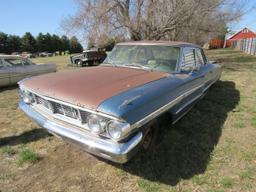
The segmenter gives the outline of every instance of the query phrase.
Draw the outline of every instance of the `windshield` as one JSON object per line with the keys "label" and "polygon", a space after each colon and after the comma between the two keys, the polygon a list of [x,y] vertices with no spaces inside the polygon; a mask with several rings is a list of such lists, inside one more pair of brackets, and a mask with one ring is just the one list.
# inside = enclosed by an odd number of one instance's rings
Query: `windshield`
{"label": "windshield", "polygon": [[158,71],[166,72],[170,73],[175,72],[176,68],[179,58],[180,48],[176,47],[155,45],[117,45],[109,54],[103,63],[103,64],[107,64],[124,67],[131,67],[140,68]]}

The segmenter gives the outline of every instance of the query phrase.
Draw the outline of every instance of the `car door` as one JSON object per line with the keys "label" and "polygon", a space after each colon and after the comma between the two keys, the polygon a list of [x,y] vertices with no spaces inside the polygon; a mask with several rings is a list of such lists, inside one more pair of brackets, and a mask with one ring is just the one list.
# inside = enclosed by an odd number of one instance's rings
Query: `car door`
{"label": "car door", "polygon": [[183,51],[181,67],[180,69],[181,73],[188,75],[184,82],[185,90],[188,90],[198,88],[198,94],[200,94],[200,87],[202,87],[205,82],[205,78],[206,72],[202,67],[203,66],[202,62],[199,62],[198,59],[196,52],[197,48],[192,47],[194,48],[184,48]]}
{"label": "car door", "polygon": [[25,71],[25,76],[28,77],[34,76],[40,74],[41,74],[42,69],[41,69],[39,65],[36,65],[29,60],[27,59],[23,59],[23,63]]}
{"label": "car door", "polygon": [[203,92],[205,92],[212,84],[215,79],[214,76],[214,67],[208,63],[206,58],[202,49],[198,48],[197,47],[195,54],[196,52],[196,62],[198,66],[200,66],[201,73],[203,74],[204,78]]}
{"label": "car door", "polygon": [[0,57],[0,87],[9,85],[10,83],[9,68],[4,65],[4,63]]}
{"label": "car door", "polygon": [[190,47],[186,48],[183,48],[182,51],[181,59],[181,63],[179,71],[180,71],[176,76],[181,78],[183,82],[182,83],[179,88],[180,90],[180,95],[184,96],[180,102],[174,107],[172,111],[176,114],[180,112],[190,104],[201,96],[204,87],[205,79],[205,72],[203,69],[201,64],[197,62],[196,49],[195,47]]}
{"label": "car door", "polygon": [[15,58],[9,57],[11,58],[5,58],[4,60],[5,64],[9,70],[10,80],[10,84],[15,84],[19,81],[26,77],[26,71],[25,69],[21,58]]}

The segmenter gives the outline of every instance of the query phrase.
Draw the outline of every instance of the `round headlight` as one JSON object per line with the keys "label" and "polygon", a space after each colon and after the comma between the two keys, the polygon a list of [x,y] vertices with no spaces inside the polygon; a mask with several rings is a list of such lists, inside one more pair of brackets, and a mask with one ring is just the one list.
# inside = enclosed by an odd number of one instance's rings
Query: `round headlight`
{"label": "round headlight", "polygon": [[30,104],[34,102],[34,99],[31,93],[27,91],[23,91],[23,100],[25,103]]}
{"label": "round headlight", "polygon": [[90,115],[89,117],[88,115],[87,121],[89,129],[94,133],[97,133],[98,134],[104,131],[105,123],[102,119],[95,115]]}
{"label": "round headlight", "polygon": [[123,137],[123,136],[125,132],[125,128],[126,128],[128,124],[126,123],[115,121],[110,121],[108,124],[107,129],[109,136],[115,140],[118,140]]}

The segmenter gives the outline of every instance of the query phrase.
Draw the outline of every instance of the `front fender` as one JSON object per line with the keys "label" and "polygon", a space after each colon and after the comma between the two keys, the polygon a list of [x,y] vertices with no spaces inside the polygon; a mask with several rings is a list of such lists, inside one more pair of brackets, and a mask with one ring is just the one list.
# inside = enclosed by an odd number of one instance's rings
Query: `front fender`
{"label": "front fender", "polygon": [[183,80],[178,78],[173,75],[164,78],[160,79],[129,90],[120,94],[114,96],[108,99],[101,103],[97,109],[98,111],[119,117],[125,120],[131,124],[138,122],[147,116],[156,111],[160,108],[166,105],[175,99],[179,95],[182,93],[181,87]]}

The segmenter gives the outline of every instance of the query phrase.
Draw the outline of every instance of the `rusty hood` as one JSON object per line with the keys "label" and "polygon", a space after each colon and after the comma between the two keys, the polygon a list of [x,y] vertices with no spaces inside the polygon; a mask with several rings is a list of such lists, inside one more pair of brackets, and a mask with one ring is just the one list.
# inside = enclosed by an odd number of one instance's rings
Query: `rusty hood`
{"label": "rusty hood", "polygon": [[21,84],[39,94],[60,100],[83,107],[91,109],[96,110],[99,105],[105,100],[113,96],[121,93],[133,88],[159,79],[168,76],[168,73],[147,71],[145,70],[119,67],[101,66],[93,67],[48,74],[35,77],[26,80]]}

